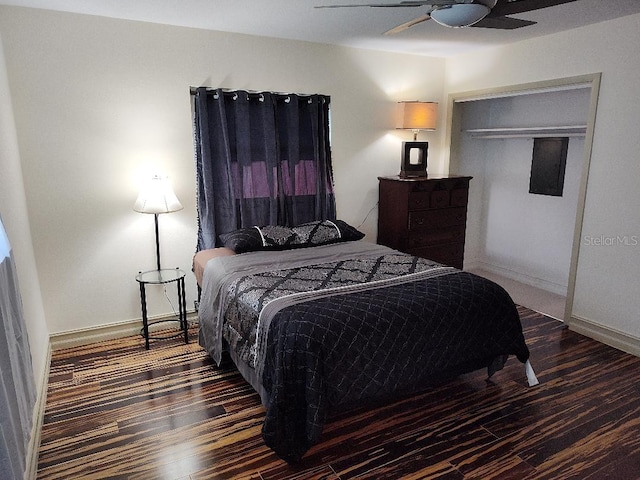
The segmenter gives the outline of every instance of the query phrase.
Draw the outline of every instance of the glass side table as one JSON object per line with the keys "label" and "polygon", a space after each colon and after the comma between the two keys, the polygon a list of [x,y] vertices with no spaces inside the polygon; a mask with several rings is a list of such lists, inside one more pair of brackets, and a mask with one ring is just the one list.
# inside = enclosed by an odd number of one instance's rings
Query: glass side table
{"label": "glass side table", "polygon": [[[184,334],[185,345],[188,343],[188,327],[186,313],[185,282],[186,273],[177,268],[175,269],[164,269],[141,272],[136,276],[136,280],[139,284],[140,288],[140,292],[143,326],[143,334],[145,341],[145,348],[149,350],[149,341],[163,339],[172,338]],[[177,284],[179,314],[177,319],[160,320],[149,323],[148,319],[145,287],[149,284],[156,285],[173,283]],[[171,335],[151,337],[149,333],[149,326],[164,322],[179,322],[181,331]]]}

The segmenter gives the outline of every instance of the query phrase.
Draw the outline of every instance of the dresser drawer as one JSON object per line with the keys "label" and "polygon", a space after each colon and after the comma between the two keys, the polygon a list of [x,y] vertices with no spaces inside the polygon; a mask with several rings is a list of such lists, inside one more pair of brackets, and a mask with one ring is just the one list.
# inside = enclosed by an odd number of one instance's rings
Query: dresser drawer
{"label": "dresser drawer", "polygon": [[435,190],[431,192],[430,201],[430,208],[442,208],[450,206],[450,194],[449,190]]}
{"label": "dresser drawer", "polygon": [[409,232],[408,247],[411,248],[425,247],[445,244],[458,243],[464,243],[465,235],[465,225],[460,225],[456,226],[435,229],[415,230]]}
{"label": "dresser drawer", "polygon": [[[409,210],[433,209],[440,208],[445,208],[450,206],[452,201],[451,195],[449,190],[436,190],[429,192],[422,191],[416,192],[411,192],[409,195],[409,203],[408,201]],[[455,206],[466,206],[466,197],[462,204],[460,199],[456,198],[456,202]]]}
{"label": "dresser drawer", "polygon": [[430,192],[410,192],[409,197],[408,206],[409,210],[420,210],[429,208],[430,204]]}
{"label": "dresser drawer", "polygon": [[409,228],[410,230],[427,228],[431,226],[444,227],[459,225],[465,225],[466,221],[466,207],[456,207],[437,210],[430,210],[410,212],[409,215]]}
{"label": "dresser drawer", "polygon": [[468,189],[464,188],[459,188],[451,190],[450,198],[450,206],[466,206],[468,201]]}

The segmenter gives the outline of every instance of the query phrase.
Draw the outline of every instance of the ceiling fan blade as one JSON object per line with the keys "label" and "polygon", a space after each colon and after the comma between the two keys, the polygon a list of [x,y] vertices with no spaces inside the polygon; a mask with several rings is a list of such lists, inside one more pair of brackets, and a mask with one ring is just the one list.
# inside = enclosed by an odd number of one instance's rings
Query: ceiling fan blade
{"label": "ceiling fan blade", "polygon": [[411,7],[424,6],[420,4],[416,5],[402,5],[397,3],[395,4],[354,4],[334,5],[330,5],[314,6],[314,8],[319,9],[328,9],[341,8],[364,7],[382,7],[380,8],[387,7],[391,8],[400,7]]}
{"label": "ceiling fan blade", "polygon": [[499,0],[493,8],[488,17],[499,17],[509,15],[517,14],[550,7],[573,2],[577,0]]}
{"label": "ceiling fan blade", "polygon": [[354,4],[324,5],[318,6],[314,6],[314,8],[322,9],[327,8],[340,8],[363,7],[376,7],[385,8],[406,7],[435,6],[448,6],[458,4],[469,4],[474,2],[474,0],[406,0],[395,3],[388,3],[380,4],[382,3]]}
{"label": "ceiling fan blade", "polygon": [[395,27],[385,32],[384,31],[384,35],[391,35],[396,34],[408,29],[413,26],[420,23],[427,21],[431,18],[429,14],[426,14],[409,21]]}
{"label": "ceiling fan blade", "polygon": [[492,17],[488,16],[474,24],[470,27],[488,28],[493,29],[512,30],[536,24],[537,22],[507,17]]}

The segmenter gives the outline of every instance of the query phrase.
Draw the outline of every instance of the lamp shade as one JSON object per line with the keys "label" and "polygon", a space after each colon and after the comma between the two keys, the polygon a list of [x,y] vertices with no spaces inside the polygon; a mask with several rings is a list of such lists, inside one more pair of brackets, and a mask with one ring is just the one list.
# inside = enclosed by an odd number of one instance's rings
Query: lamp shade
{"label": "lamp shade", "polygon": [[138,212],[142,213],[157,214],[175,212],[184,208],[174,193],[170,183],[166,177],[161,177],[156,175],[148,181],[141,191],[134,205],[133,209]]}
{"label": "lamp shade", "polygon": [[466,27],[475,24],[484,18],[492,10],[484,5],[474,3],[472,4],[460,4],[438,7],[431,12],[430,16],[433,20],[442,25],[455,28],[462,27]]}
{"label": "lamp shade", "polygon": [[435,130],[437,123],[438,104],[431,102],[422,102],[415,101],[411,102],[399,102],[397,108],[396,129],[423,130]]}

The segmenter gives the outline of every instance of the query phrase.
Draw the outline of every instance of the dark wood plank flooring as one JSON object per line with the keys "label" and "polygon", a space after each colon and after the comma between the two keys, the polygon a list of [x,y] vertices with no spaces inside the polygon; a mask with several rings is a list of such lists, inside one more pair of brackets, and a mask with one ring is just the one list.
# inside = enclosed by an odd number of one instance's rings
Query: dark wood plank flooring
{"label": "dark wood plank flooring", "polygon": [[640,360],[565,329],[563,324],[521,307],[521,316],[533,365],[541,384],[533,388],[527,387],[523,366],[513,358],[488,382],[485,371],[472,373],[390,404],[335,415],[325,428],[322,439],[296,467],[284,463],[263,444],[260,433],[264,412],[257,395],[229,363],[218,369],[197,345],[195,328],[188,346],[177,339],[155,342],[147,352],[140,337],[133,337],[54,352],[40,449],[38,479],[107,478],[192,480],[233,478],[266,479],[522,479],[640,480]]}

